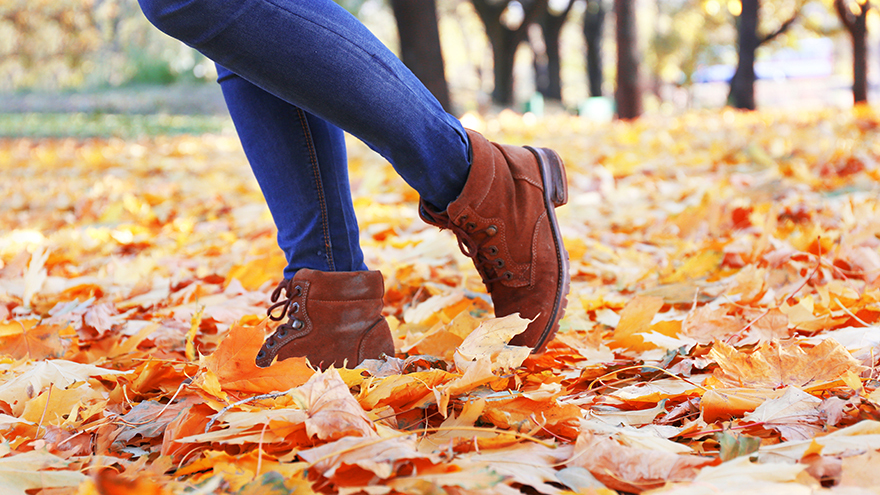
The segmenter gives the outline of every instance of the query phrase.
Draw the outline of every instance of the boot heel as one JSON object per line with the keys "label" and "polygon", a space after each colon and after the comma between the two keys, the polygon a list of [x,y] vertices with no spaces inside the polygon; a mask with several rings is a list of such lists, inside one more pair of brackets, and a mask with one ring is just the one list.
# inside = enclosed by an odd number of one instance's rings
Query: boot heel
{"label": "boot heel", "polygon": [[547,148],[534,148],[526,146],[537,158],[540,166],[545,189],[545,194],[552,204],[556,207],[562,206],[568,202],[568,191],[566,174],[561,157],[554,150]]}

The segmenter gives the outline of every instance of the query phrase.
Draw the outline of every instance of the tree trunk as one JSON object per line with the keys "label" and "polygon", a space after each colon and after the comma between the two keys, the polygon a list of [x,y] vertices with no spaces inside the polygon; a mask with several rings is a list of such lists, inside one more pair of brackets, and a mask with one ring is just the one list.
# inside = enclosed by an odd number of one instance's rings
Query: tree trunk
{"label": "tree trunk", "polygon": [[851,32],[853,49],[853,91],[854,103],[866,103],[868,99],[867,60],[867,26],[866,21],[867,17],[868,5],[867,2],[862,8],[861,14],[856,18],[855,25],[855,29]]}
{"label": "tree trunk", "polygon": [[546,6],[548,0],[535,0],[530,3],[523,1],[524,18],[521,24],[515,29],[510,29],[502,23],[502,14],[507,7],[508,2],[504,1],[496,3],[489,0],[471,0],[484,26],[493,50],[493,72],[495,79],[492,96],[495,103],[506,106],[512,105],[514,100],[513,68],[516,50],[521,42],[526,38],[528,26],[536,20],[537,16]]}
{"label": "tree trunk", "polygon": [[561,66],[560,43],[560,34],[575,0],[571,0],[564,11],[558,15],[554,15],[546,8],[545,15],[541,16],[540,20],[545,46],[546,59],[545,78],[539,79],[538,90],[546,99],[562,100],[561,87]]}
{"label": "tree trunk", "polygon": [[602,50],[602,37],[604,26],[605,11],[603,6],[604,0],[587,0],[586,10],[584,16],[583,23],[583,27],[586,44],[586,61],[587,73],[589,84],[589,92],[591,97],[598,97],[602,96],[603,73],[601,50]]}
{"label": "tree trunk", "polygon": [[742,11],[738,21],[738,65],[730,84],[729,103],[736,108],[750,110],[755,110],[756,106],[754,90],[756,77],[754,69],[755,53],[759,45],[757,30],[759,18],[759,0],[742,0]]}
{"label": "tree trunk", "polygon": [[630,0],[614,0],[614,9],[616,17],[616,34],[618,57],[616,101],[619,119],[633,119],[639,117],[642,112],[642,99],[640,83],[635,11],[634,2]]}
{"label": "tree trunk", "polygon": [[867,94],[868,90],[867,77],[867,12],[870,7],[870,2],[858,5],[859,9],[857,13],[850,9],[850,5],[844,0],[835,0],[834,5],[840,20],[851,36],[853,51],[853,91],[854,103],[862,103],[867,102]]}
{"label": "tree trunk", "polygon": [[437,99],[446,110],[450,111],[451,105],[447,83],[444,70],[444,64],[441,50],[435,0],[391,0],[391,4],[396,21],[400,40],[401,58],[404,63]]}

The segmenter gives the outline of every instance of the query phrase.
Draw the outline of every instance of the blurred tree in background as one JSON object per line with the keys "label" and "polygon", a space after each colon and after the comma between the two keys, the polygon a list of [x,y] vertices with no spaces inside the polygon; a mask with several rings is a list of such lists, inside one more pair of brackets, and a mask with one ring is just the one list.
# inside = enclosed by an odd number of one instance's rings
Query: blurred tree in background
{"label": "blurred tree in background", "polygon": [[601,97],[603,93],[602,88],[603,83],[602,44],[604,26],[605,12],[604,0],[586,0],[583,19],[583,30],[586,47],[586,64],[589,93],[591,97]]}
{"label": "blurred tree in background", "polygon": [[853,97],[855,103],[862,103],[867,102],[868,86],[867,69],[868,65],[867,58],[868,51],[867,42],[867,17],[871,4],[866,0],[834,0],[834,7],[844,27],[850,36],[852,44]]}
{"label": "blurred tree in background", "polygon": [[448,86],[445,76],[443,58],[440,42],[436,4],[435,0],[390,0],[398,29],[400,41],[400,55],[403,62],[425,85],[448,112],[451,108]]}
{"label": "blurred tree in background", "polygon": [[538,19],[535,26],[540,27],[542,43],[533,43],[536,72],[536,89],[544,98],[561,101],[562,96],[560,37],[562,29],[575,2],[574,0],[549,1]]}
{"label": "blurred tree in background", "polygon": [[759,0],[740,0],[738,7],[736,3],[732,4],[731,13],[736,17],[738,37],[738,65],[730,83],[729,101],[734,108],[752,110],[756,108],[754,89],[756,79],[755,66],[755,58],[758,47],[772,40],[787,31],[798,18],[801,6],[799,2],[795,7],[793,13],[774,30],[766,34],[759,34],[759,20],[760,4]]}
{"label": "blurred tree in background", "polygon": [[492,93],[493,101],[501,105],[512,105],[514,101],[513,74],[515,54],[517,49],[522,42],[526,40],[529,26],[545,13],[548,0],[501,1],[493,0],[471,0],[483,24],[492,48],[493,58],[494,89]]}
{"label": "blurred tree in background", "polygon": [[[852,77],[853,101],[866,101],[871,88],[868,68],[878,64],[871,57],[880,16],[865,0],[336,0],[360,19],[401,57],[446,108],[489,110],[490,103],[503,107],[520,107],[537,93],[550,100],[559,100],[569,111],[581,111],[586,98],[615,93],[619,116],[630,119],[643,111],[726,104],[747,109],[777,96],[792,97],[779,87],[790,82],[803,88],[812,81],[835,94],[821,97],[839,102],[839,90]],[[154,29],[142,15],[136,0],[0,0],[0,92],[23,90],[32,92],[123,87],[127,85],[211,81],[215,76],[213,64],[198,53]],[[824,67],[807,76],[767,65],[782,60],[800,63],[800,69]],[[809,52],[799,44],[808,39],[825,41],[823,54]],[[756,92],[756,87],[774,87],[774,94]]]}
{"label": "blurred tree in background", "polygon": [[642,99],[642,86],[640,72],[640,58],[638,52],[636,11],[634,3],[630,0],[614,0],[614,11],[616,19],[617,61],[617,89],[615,94],[618,116],[623,119],[633,119],[639,117],[643,112]]}
{"label": "blurred tree in background", "polygon": [[0,5],[0,90],[7,91],[22,88],[51,90],[85,86],[114,85],[129,83],[167,83],[183,79],[196,80],[213,78],[214,65],[192,50],[158,32],[142,15],[136,0],[4,0]]}

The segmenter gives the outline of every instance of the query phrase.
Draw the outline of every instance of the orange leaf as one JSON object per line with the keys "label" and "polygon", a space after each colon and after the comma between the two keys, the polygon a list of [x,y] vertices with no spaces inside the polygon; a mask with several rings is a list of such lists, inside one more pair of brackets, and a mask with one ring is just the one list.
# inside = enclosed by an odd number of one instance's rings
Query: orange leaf
{"label": "orange leaf", "polygon": [[276,391],[285,391],[303,384],[315,373],[306,365],[305,358],[294,358],[276,362],[266,368],[256,367],[255,358],[261,346],[265,334],[264,323],[255,327],[234,324],[228,334],[220,343],[216,351],[205,359],[205,367],[215,373],[224,391],[236,391],[254,393],[266,393]]}
{"label": "orange leaf", "polygon": [[662,297],[653,297],[637,296],[625,305],[620,315],[620,320],[611,338],[610,348],[625,348],[633,350],[644,350],[655,347],[651,344],[646,344],[639,333],[647,332],[656,313],[660,310],[664,303]]}
{"label": "orange leaf", "polygon": [[360,404],[367,410],[371,410],[375,408],[390,405],[397,410],[407,409],[408,405],[423,398],[428,395],[434,396],[433,389],[443,383],[453,380],[459,375],[435,369],[422,372],[415,372],[404,375],[394,375],[384,378],[377,384],[363,387],[359,399]]}
{"label": "orange leaf", "polygon": [[826,339],[815,347],[806,349],[796,344],[785,344],[778,342],[763,343],[752,353],[741,352],[729,345],[719,341],[715,343],[709,354],[721,367],[714,372],[715,378],[728,386],[735,387],[766,388],[775,389],[787,386],[804,387],[808,385],[834,381],[842,378],[849,371],[860,373],[863,368],[844,347],[832,339]]}
{"label": "orange leaf", "polygon": [[689,312],[684,321],[682,328],[683,334],[705,344],[711,343],[715,340],[724,340],[740,331],[746,324],[735,317],[727,315],[727,306],[713,307],[708,305],[699,307]]}
{"label": "orange leaf", "polygon": [[136,478],[123,477],[119,475],[112,469],[101,469],[95,477],[95,484],[98,491],[101,495],[125,495],[135,493],[139,495],[166,495],[172,493],[165,490],[162,486],[147,478],[140,477]]}
{"label": "orange leaf", "polygon": [[172,456],[179,460],[188,453],[198,448],[198,445],[194,444],[176,442],[176,440],[200,433],[204,431],[205,427],[209,421],[208,417],[216,412],[205,404],[196,404],[195,406],[187,408],[173,420],[168,425],[165,429],[162,441],[161,455],[166,456]]}
{"label": "orange leaf", "polygon": [[18,359],[27,358],[36,360],[62,357],[66,347],[70,345],[70,340],[62,337],[70,327],[58,325],[36,325],[37,320],[27,320],[25,321],[12,321],[5,323],[0,323],[0,352]]}
{"label": "orange leaf", "polygon": [[733,418],[742,417],[745,413],[754,411],[759,406],[767,400],[779,398],[783,395],[784,390],[777,390],[742,388],[723,388],[706,391],[703,395],[700,404],[704,421],[711,423],[721,420],[728,420]]}
{"label": "orange leaf", "polygon": [[275,255],[267,255],[252,260],[245,264],[233,266],[226,275],[226,283],[236,278],[246,290],[258,290],[262,285],[275,279],[278,273],[281,273],[287,264],[284,257]]}

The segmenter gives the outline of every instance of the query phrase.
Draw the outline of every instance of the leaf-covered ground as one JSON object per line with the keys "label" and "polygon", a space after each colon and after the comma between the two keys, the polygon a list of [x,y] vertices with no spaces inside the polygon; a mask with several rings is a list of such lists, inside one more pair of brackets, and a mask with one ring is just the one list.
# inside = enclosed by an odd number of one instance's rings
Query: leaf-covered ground
{"label": "leaf-covered ground", "polygon": [[160,137],[138,140],[100,139],[4,140],[0,142],[0,477],[4,493],[91,494],[262,493],[504,493],[876,493],[880,482],[880,381],[880,115],[859,109],[795,114],[711,112],[599,126],[567,115],[528,121],[507,112],[485,122],[470,116],[467,122],[498,141],[555,147],[567,162],[572,201],[558,211],[572,263],[572,291],[560,334],[540,357],[504,344],[524,323],[516,317],[494,319],[478,275],[450,236],[418,221],[415,194],[364,146],[352,141],[351,173],[367,262],[386,277],[386,314],[396,339],[397,357],[316,373],[302,360],[289,360],[261,370],[252,363],[266,331],[265,307],[285,261],[275,244],[272,222],[234,136]]}

